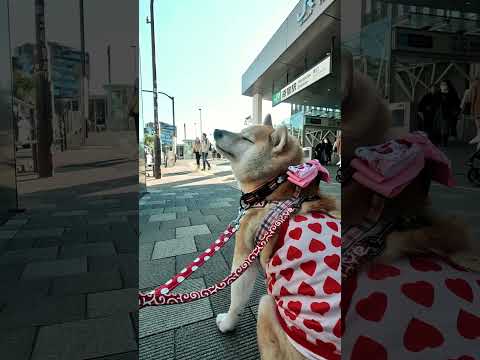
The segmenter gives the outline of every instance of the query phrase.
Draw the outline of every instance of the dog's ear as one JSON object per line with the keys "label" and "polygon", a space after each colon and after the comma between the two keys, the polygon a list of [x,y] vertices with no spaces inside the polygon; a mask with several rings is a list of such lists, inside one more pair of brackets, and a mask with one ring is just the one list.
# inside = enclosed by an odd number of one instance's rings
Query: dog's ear
{"label": "dog's ear", "polygon": [[272,119],[270,114],[267,114],[264,119],[263,121],[263,125],[272,127],[273,126],[272,123]]}
{"label": "dog's ear", "polygon": [[341,84],[341,88],[342,100],[344,101],[350,96],[351,90],[353,86],[353,74],[354,70],[353,63],[353,55],[348,51],[342,48],[341,64],[342,62]]}
{"label": "dog's ear", "polygon": [[270,135],[272,144],[273,146],[272,153],[275,154],[281,153],[282,151],[285,147],[287,143],[288,137],[288,131],[286,127],[282,126],[272,131],[274,132]]}

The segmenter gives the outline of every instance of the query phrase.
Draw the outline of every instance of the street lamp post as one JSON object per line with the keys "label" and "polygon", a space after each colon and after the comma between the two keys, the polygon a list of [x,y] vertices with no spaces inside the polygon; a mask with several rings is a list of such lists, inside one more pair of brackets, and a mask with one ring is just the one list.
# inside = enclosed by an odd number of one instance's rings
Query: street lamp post
{"label": "street lamp post", "polygon": [[154,0],[150,0],[150,22],[147,17],[147,23],[150,23],[151,31],[152,60],[153,89],[154,113],[154,125],[155,129],[154,140],[154,176],[157,180],[161,178],[161,169],[160,167],[162,155],[160,132],[161,131],[158,120],[158,103],[156,67],[155,42],[154,19]]}
{"label": "street lamp post", "polygon": [[202,122],[202,109],[201,107],[197,110],[199,110],[199,114],[200,128],[200,137],[201,137],[203,133]]}

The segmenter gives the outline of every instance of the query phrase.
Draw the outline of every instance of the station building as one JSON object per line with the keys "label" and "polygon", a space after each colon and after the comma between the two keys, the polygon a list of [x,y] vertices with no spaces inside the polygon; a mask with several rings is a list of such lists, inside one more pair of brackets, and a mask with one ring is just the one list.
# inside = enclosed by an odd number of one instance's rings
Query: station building
{"label": "station building", "polygon": [[297,136],[304,147],[313,148],[327,136],[333,142],[340,128],[340,107],[339,84],[341,65],[339,57],[341,44],[340,37],[340,0],[302,0],[298,3],[242,76],[242,94],[252,98],[252,110],[251,123],[260,123],[263,117],[262,110],[262,100],[272,101],[272,106],[287,102],[291,107],[291,117],[287,119],[273,119],[274,125],[282,124],[287,126],[292,134]]}
{"label": "station building", "polygon": [[[480,1],[456,0],[342,0],[342,12],[341,31],[342,45],[354,54],[355,68],[367,74],[376,82],[378,90],[390,104],[394,119],[394,126],[411,130],[415,130],[421,127],[418,111],[419,102],[434,84],[438,86],[444,79],[450,81],[461,99],[468,88],[471,79],[480,73]],[[474,122],[467,116],[461,116],[459,120],[459,140],[465,142],[475,135]]]}

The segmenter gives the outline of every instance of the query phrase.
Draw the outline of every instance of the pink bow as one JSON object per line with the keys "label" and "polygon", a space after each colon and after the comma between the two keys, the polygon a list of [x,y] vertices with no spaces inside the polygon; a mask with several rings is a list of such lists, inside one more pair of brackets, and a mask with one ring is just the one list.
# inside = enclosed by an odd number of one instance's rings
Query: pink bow
{"label": "pink bow", "polygon": [[288,181],[303,188],[307,187],[317,176],[320,176],[320,180],[327,182],[327,183],[331,181],[330,175],[327,169],[320,164],[318,160],[314,159],[315,160],[310,160],[303,164],[295,166],[289,166],[287,173],[288,177]]}
{"label": "pink bow", "polygon": [[439,149],[432,144],[424,133],[418,132],[414,132],[401,139],[389,141],[383,144],[375,146],[358,148],[356,151],[356,157],[350,164],[356,171],[353,176],[354,179],[363,185],[386,197],[391,198],[399,194],[409,183],[415,179],[425,166],[426,161],[431,161],[432,167],[432,180],[436,181],[450,187],[455,185],[452,173],[450,160]]}

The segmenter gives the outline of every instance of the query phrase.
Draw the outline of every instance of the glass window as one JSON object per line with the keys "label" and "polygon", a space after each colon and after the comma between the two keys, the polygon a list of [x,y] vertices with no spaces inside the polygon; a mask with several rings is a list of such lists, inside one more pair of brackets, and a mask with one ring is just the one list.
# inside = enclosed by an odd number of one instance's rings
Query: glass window
{"label": "glass window", "polygon": [[404,5],[400,5],[402,4],[398,5],[397,4],[398,11],[397,9],[398,13],[398,16],[403,16],[404,14]]}

